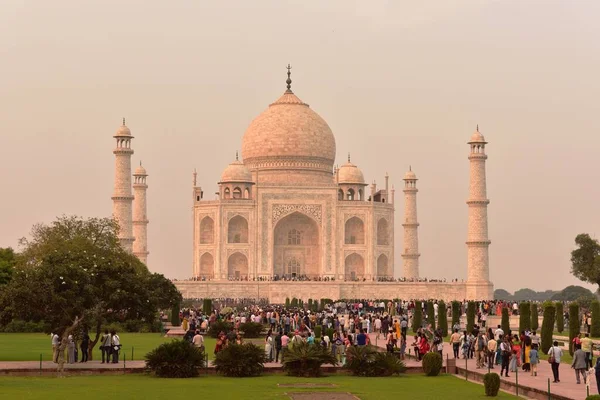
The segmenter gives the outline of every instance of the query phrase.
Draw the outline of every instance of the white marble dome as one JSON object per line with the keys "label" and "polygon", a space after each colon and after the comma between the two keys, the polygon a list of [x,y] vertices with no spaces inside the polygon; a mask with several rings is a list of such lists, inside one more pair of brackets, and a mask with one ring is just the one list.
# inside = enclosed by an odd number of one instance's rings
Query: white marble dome
{"label": "white marble dome", "polygon": [[140,164],[136,169],[134,172],[134,175],[140,175],[147,176],[147,173],[144,167]]}
{"label": "white marble dome", "polygon": [[349,161],[340,167],[338,171],[338,184],[353,184],[364,185],[365,183],[364,177],[362,171],[355,165]]}
{"label": "white marble dome", "polygon": [[125,136],[126,137],[132,137],[130,129],[125,125],[125,119],[123,119],[123,123],[122,124],[117,130],[114,136],[115,137],[121,137]]}
{"label": "white marble dome", "polygon": [[478,127],[477,129],[473,134],[470,139],[469,143],[486,143],[484,136],[479,132]]}
{"label": "white marble dome", "polygon": [[221,176],[220,183],[224,183],[233,182],[237,183],[242,182],[252,182],[252,175],[249,169],[240,161],[236,160],[227,166],[223,172]]}

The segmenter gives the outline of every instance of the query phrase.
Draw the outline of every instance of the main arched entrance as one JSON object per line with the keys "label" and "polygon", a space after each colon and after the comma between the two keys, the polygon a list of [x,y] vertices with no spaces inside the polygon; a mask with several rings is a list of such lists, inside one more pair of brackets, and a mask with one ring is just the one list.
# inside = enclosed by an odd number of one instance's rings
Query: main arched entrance
{"label": "main arched entrance", "polygon": [[247,257],[243,254],[239,252],[235,252],[229,257],[228,262],[228,278],[238,280],[248,280],[248,261]]}
{"label": "main arched entrance", "polygon": [[273,274],[282,277],[290,279],[296,279],[306,277],[315,277],[319,275],[321,271],[320,260],[320,242],[319,227],[315,221],[302,213],[294,212],[280,220],[276,225],[274,231]]}
{"label": "main arched entrance", "polygon": [[364,261],[363,257],[356,253],[353,253],[346,257],[345,262],[345,276],[346,280],[351,281],[362,281],[365,277],[365,268]]}

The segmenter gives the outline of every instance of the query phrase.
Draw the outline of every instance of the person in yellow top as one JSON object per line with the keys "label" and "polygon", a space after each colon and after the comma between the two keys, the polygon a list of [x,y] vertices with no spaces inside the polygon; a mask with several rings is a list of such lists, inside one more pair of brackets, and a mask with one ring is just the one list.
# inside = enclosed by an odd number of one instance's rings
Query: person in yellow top
{"label": "person in yellow top", "polygon": [[401,328],[399,323],[397,319],[395,319],[394,322],[393,327],[394,325],[394,330],[396,334],[396,340],[398,340],[399,341],[401,337]]}
{"label": "person in yellow top", "polygon": [[585,354],[586,364],[586,369],[589,369],[593,365],[592,360],[593,356],[592,349],[593,343],[589,336],[589,333],[586,333],[584,338],[581,339],[581,350],[586,353]]}
{"label": "person in yellow top", "polygon": [[453,348],[454,358],[458,358],[459,356],[460,344],[461,340],[461,336],[458,330],[459,329],[454,329],[454,333],[451,335],[450,342],[451,343]]}
{"label": "person in yellow top", "polygon": [[487,343],[487,347],[488,353],[487,352],[488,361],[488,365],[490,369],[494,368],[496,352],[497,348],[497,341],[496,341],[493,336]]}

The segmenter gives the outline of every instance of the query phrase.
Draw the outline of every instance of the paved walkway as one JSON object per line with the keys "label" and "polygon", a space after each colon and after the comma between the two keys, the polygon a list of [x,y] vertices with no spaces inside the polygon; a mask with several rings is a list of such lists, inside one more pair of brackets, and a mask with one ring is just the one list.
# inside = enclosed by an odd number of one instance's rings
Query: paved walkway
{"label": "paved walkway", "polygon": [[[571,369],[571,364],[561,363],[559,369],[559,376],[561,381],[558,383],[552,383],[553,377],[550,364],[546,360],[542,360],[538,366],[538,372],[537,377],[532,377],[530,374],[519,369],[518,378],[519,386],[524,386],[536,388],[545,391],[548,389],[548,378],[550,378],[551,392],[557,394],[573,399],[584,399],[587,393],[585,384],[576,384],[575,370]],[[458,368],[465,368],[465,363],[469,371],[474,370],[486,373],[488,368],[480,369],[476,369],[476,363],[474,359],[468,359],[466,363],[462,357],[457,363]],[[448,343],[444,343],[444,366],[446,361],[446,357],[453,358],[453,351],[452,346]],[[371,343],[379,346],[385,348],[385,340],[382,340],[382,336],[376,341],[376,334],[370,334]],[[590,394],[598,394],[595,376],[591,375]],[[501,377],[502,381],[512,382],[516,382],[517,374],[509,372],[509,378]],[[500,365],[496,365],[491,371],[500,374]],[[412,366],[415,361],[410,361],[406,364]],[[408,337],[409,346],[412,342],[410,337]]]}

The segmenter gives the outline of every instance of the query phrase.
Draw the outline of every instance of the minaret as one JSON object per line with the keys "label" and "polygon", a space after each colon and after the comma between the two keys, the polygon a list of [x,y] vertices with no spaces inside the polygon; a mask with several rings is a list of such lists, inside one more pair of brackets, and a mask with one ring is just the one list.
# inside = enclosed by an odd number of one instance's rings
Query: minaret
{"label": "minaret", "polygon": [[120,227],[118,236],[122,246],[127,251],[131,253],[134,239],[132,232],[132,202],[134,198],[132,194],[131,171],[131,157],[134,152],[131,148],[131,140],[133,137],[130,130],[125,124],[125,120],[123,117],[123,124],[117,131],[113,137],[116,139],[116,148],[112,151],[115,155],[115,171],[114,192],[112,197],[113,203],[113,215]]}
{"label": "minaret", "polygon": [[478,127],[468,143],[470,147],[470,153],[468,158],[470,162],[470,180],[468,206],[468,226],[467,249],[468,253],[467,278],[467,299],[476,300],[490,299],[493,289],[489,281],[489,262],[488,249],[490,242],[488,234],[487,206],[490,202],[487,198],[485,164],[487,157],[485,150],[486,142]]}
{"label": "minaret", "polygon": [[405,195],[405,216],[403,225],[404,229],[404,250],[401,256],[403,260],[402,276],[406,278],[419,278],[419,264],[418,237],[418,228],[419,224],[417,218],[417,194],[418,190],[416,186],[417,178],[415,174],[409,166],[409,170],[405,175],[404,179],[405,185],[403,191]]}
{"label": "minaret", "polygon": [[147,173],[140,160],[140,165],[135,171],[133,175],[134,179],[133,188],[134,192],[133,215],[133,233],[135,240],[133,243],[133,254],[141,261],[147,265],[147,257],[149,253],[147,250],[147,226],[149,222],[147,218],[147,198],[146,193],[148,185],[146,181]]}

